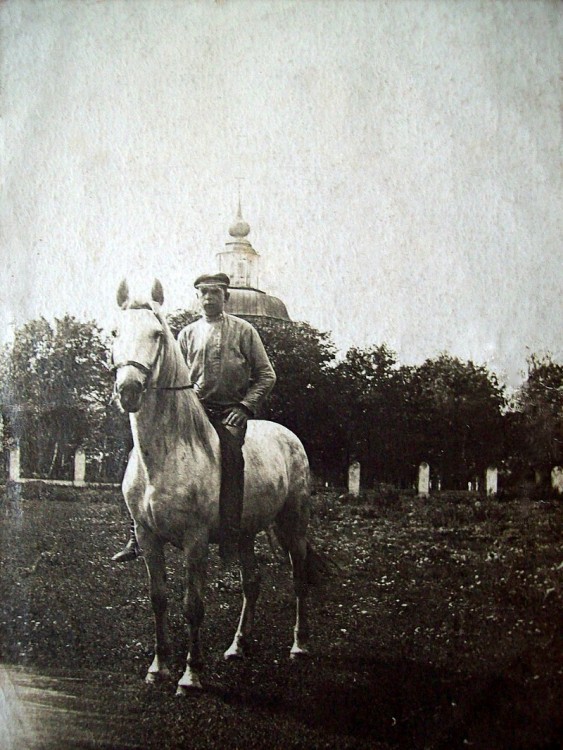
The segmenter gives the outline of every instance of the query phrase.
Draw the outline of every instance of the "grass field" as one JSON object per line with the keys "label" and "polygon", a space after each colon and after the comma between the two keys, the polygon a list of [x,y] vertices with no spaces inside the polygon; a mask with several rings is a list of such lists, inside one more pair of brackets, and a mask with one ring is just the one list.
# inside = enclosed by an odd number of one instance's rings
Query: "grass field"
{"label": "grass field", "polygon": [[[126,518],[118,492],[48,494],[27,488],[25,496],[9,491],[1,504],[0,642],[2,663],[66,681],[85,704],[95,706],[89,731],[67,747],[208,748],[420,748],[543,749],[560,747],[562,723],[562,503],[553,500],[487,499],[464,493],[439,495],[423,501],[411,495],[379,494],[352,503],[339,500],[336,492],[316,493],[310,534],[317,548],[334,558],[341,570],[312,596],[313,655],[306,664],[292,664],[288,658],[293,620],[293,598],[288,565],[274,554],[263,536],[258,544],[265,577],[257,617],[253,657],[239,664],[225,663],[221,655],[232,639],[240,606],[240,585],[232,575],[222,573],[213,550],[206,606],[204,693],[188,700],[174,698],[174,684],[150,688],[142,682],[152,656],[152,621],[143,564],[139,561],[119,567],[109,560],[125,539]],[[175,679],[183,668],[185,633],[181,612],[182,566],[179,554],[171,549],[168,557],[171,631],[175,649]],[[100,710],[114,724],[111,737],[98,727]]]}

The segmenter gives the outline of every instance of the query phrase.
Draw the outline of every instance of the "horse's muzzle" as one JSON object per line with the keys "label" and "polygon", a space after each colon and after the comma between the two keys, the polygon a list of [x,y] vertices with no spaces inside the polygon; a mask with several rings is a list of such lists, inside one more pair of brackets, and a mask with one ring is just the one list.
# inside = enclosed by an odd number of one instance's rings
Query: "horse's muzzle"
{"label": "horse's muzzle", "polygon": [[135,413],[140,409],[142,398],[143,388],[141,383],[135,381],[125,383],[117,387],[117,393],[121,407],[128,413]]}

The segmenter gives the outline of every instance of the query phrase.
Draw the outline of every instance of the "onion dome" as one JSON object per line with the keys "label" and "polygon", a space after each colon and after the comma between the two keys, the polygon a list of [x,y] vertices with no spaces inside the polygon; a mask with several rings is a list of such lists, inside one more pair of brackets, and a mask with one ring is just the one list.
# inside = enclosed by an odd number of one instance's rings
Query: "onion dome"
{"label": "onion dome", "polygon": [[229,228],[229,233],[235,240],[249,242],[245,239],[250,232],[250,226],[242,217],[240,198],[239,199],[237,215],[234,222]]}

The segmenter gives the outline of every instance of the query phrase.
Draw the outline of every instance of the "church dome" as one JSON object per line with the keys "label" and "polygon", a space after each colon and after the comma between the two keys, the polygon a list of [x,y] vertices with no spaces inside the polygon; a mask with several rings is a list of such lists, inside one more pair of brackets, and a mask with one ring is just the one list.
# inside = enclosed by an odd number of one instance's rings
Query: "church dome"
{"label": "church dome", "polygon": [[245,318],[260,317],[270,318],[287,321],[291,321],[290,320],[285,304],[279,299],[256,289],[229,287],[230,295],[225,307],[225,311],[233,315]]}
{"label": "church dome", "polygon": [[235,220],[229,228],[229,235],[239,242],[247,244],[251,247],[250,243],[246,238],[250,231],[250,225],[243,219],[240,198],[239,196],[238,211]]}

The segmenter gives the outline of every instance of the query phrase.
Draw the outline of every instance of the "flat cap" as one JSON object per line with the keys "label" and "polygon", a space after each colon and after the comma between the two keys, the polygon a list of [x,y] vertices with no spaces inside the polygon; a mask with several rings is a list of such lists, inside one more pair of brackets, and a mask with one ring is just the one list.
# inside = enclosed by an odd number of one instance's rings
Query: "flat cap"
{"label": "flat cap", "polygon": [[223,273],[218,273],[216,274],[204,274],[200,276],[195,280],[194,285],[195,288],[198,288],[203,285],[207,285],[222,286],[228,288],[230,284],[230,280],[229,276]]}

